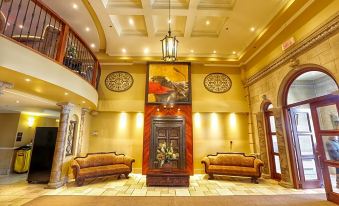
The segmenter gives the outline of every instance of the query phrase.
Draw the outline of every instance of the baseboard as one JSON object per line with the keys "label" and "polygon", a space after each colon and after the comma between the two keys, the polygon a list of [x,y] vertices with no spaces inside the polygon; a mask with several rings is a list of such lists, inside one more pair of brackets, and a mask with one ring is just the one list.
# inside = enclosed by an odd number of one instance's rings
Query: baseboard
{"label": "baseboard", "polygon": [[262,177],[264,179],[271,179],[271,175],[267,174],[264,174],[263,172]]}
{"label": "baseboard", "polygon": [[10,169],[0,169],[0,175],[9,175],[10,173]]}
{"label": "baseboard", "polygon": [[132,173],[137,174],[142,174],[142,168],[132,168]]}

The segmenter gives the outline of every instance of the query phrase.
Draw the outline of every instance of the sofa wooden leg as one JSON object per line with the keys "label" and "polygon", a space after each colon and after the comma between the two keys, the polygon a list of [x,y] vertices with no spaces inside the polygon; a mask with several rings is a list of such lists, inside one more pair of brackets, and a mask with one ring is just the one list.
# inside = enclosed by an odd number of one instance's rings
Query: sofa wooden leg
{"label": "sofa wooden leg", "polygon": [[255,183],[253,184],[258,184],[259,182],[258,183],[258,178],[256,177],[252,177],[251,180],[251,182]]}
{"label": "sofa wooden leg", "polygon": [[85,180],[84,178],[77,178],[76,181],[77,186],[82,186],[84,184]]}
{"label": "sofa wooden leg", "polygon": [[126,173],[124,174],[126,179],[130,178],[129,177],[129,173]]}
{"label": "sofa wooden leg", "polygon": [[213,180],[214,179],[214,175],[213,174],[209,174],[208,173],[209,177],[208,179]]}

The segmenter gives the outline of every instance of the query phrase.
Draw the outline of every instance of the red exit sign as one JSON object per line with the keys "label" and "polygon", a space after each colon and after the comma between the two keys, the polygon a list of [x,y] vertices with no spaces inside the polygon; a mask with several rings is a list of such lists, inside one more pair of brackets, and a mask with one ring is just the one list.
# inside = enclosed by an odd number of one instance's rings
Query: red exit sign
{"label": "red exit sign", "polygon": [[283,42],[281,46],[283,51],[284,51],[288,48],[292,46],[294,43],[295,45],[295,41],[294,37],[292,37],[287,40],[288,41]]}

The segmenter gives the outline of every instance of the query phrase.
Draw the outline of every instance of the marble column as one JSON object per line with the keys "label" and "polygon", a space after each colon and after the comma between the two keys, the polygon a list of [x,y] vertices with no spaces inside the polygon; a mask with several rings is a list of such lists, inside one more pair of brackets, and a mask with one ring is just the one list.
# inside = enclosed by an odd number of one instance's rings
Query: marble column
{"label": "marble column", "polygon": [[267,154],[268,154],[267,144],[266,137],[264,119],[264,113],[262,112],[260,112],[256,114],[257,123],[258,133],[259,142],[260,152],[260,158],[263,162],[264,163],[263,172],[263,177],[270,177],[270,170],[268,158]]}
{"label": "marble column", "polygon": [[83,139],[84,128],[85,120],[85,116],[88,111],[89,113],[89,110],[85,108],[82,108],[81,112],[80,129],[78,142],[77,149],[77,156],[80,156],[81,154],[82,145]]}
{"label": "marble column", "polygon": [[272,109],[275,120],[276,132],[278,147],[280,159],[281,175],[281,180],[278,184],[285,187],[293,187],[293,184],[291,178],[290,168],[290,164],[288,154],[289,149],[286,143],[286,137],[284,133],[284,125],[283,127],[284,122],[282,114],[282,108],[274,108]]}
{"label": "marble column", "polygon": [[74,105],[70,103],[58,103],[57,105],[61,107],[61,111],[59,125],[58,131],[53,160],[52,168],[49,182],[47,188],[49,188],[53,189],[58,188],[64,185],[64,181],[62,179],[62,169],[64,158],[66,137],[69,118],[69,115]]}

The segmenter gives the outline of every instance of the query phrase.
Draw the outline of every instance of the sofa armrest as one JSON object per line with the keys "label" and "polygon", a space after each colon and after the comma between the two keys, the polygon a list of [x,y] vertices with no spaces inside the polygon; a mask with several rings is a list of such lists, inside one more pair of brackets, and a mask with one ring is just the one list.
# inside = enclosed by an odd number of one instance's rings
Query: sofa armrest
{"label": "sofa armrest", "polygon": [[73,168],[73,172],[74,178],[78,178],[77,177],[80,172],[80,166],[76,160],[73,160],[72,164],[71,165],[72,170]]}
{"label": "sofa armrest", "polygon": [[264,164],[260,159],[255,159],[254,162],[254,169],[255,167],[258,172],[261,177],[262,166],[263,168]]}
{"label": "sofa armrest", "polygon": [[210,161],[208,157],[204,157],[201,161],[201,163],[205,165],[205,171],[207,174],[208,167],[209,169]]}
{"label": "sofa armrest", "polygon": [[128,166],[128,168],[129,166],[132,171],[132,163],[136,162],[134,161],[136,160],[130,157],[125,156],[124,159],[124,164]]}

